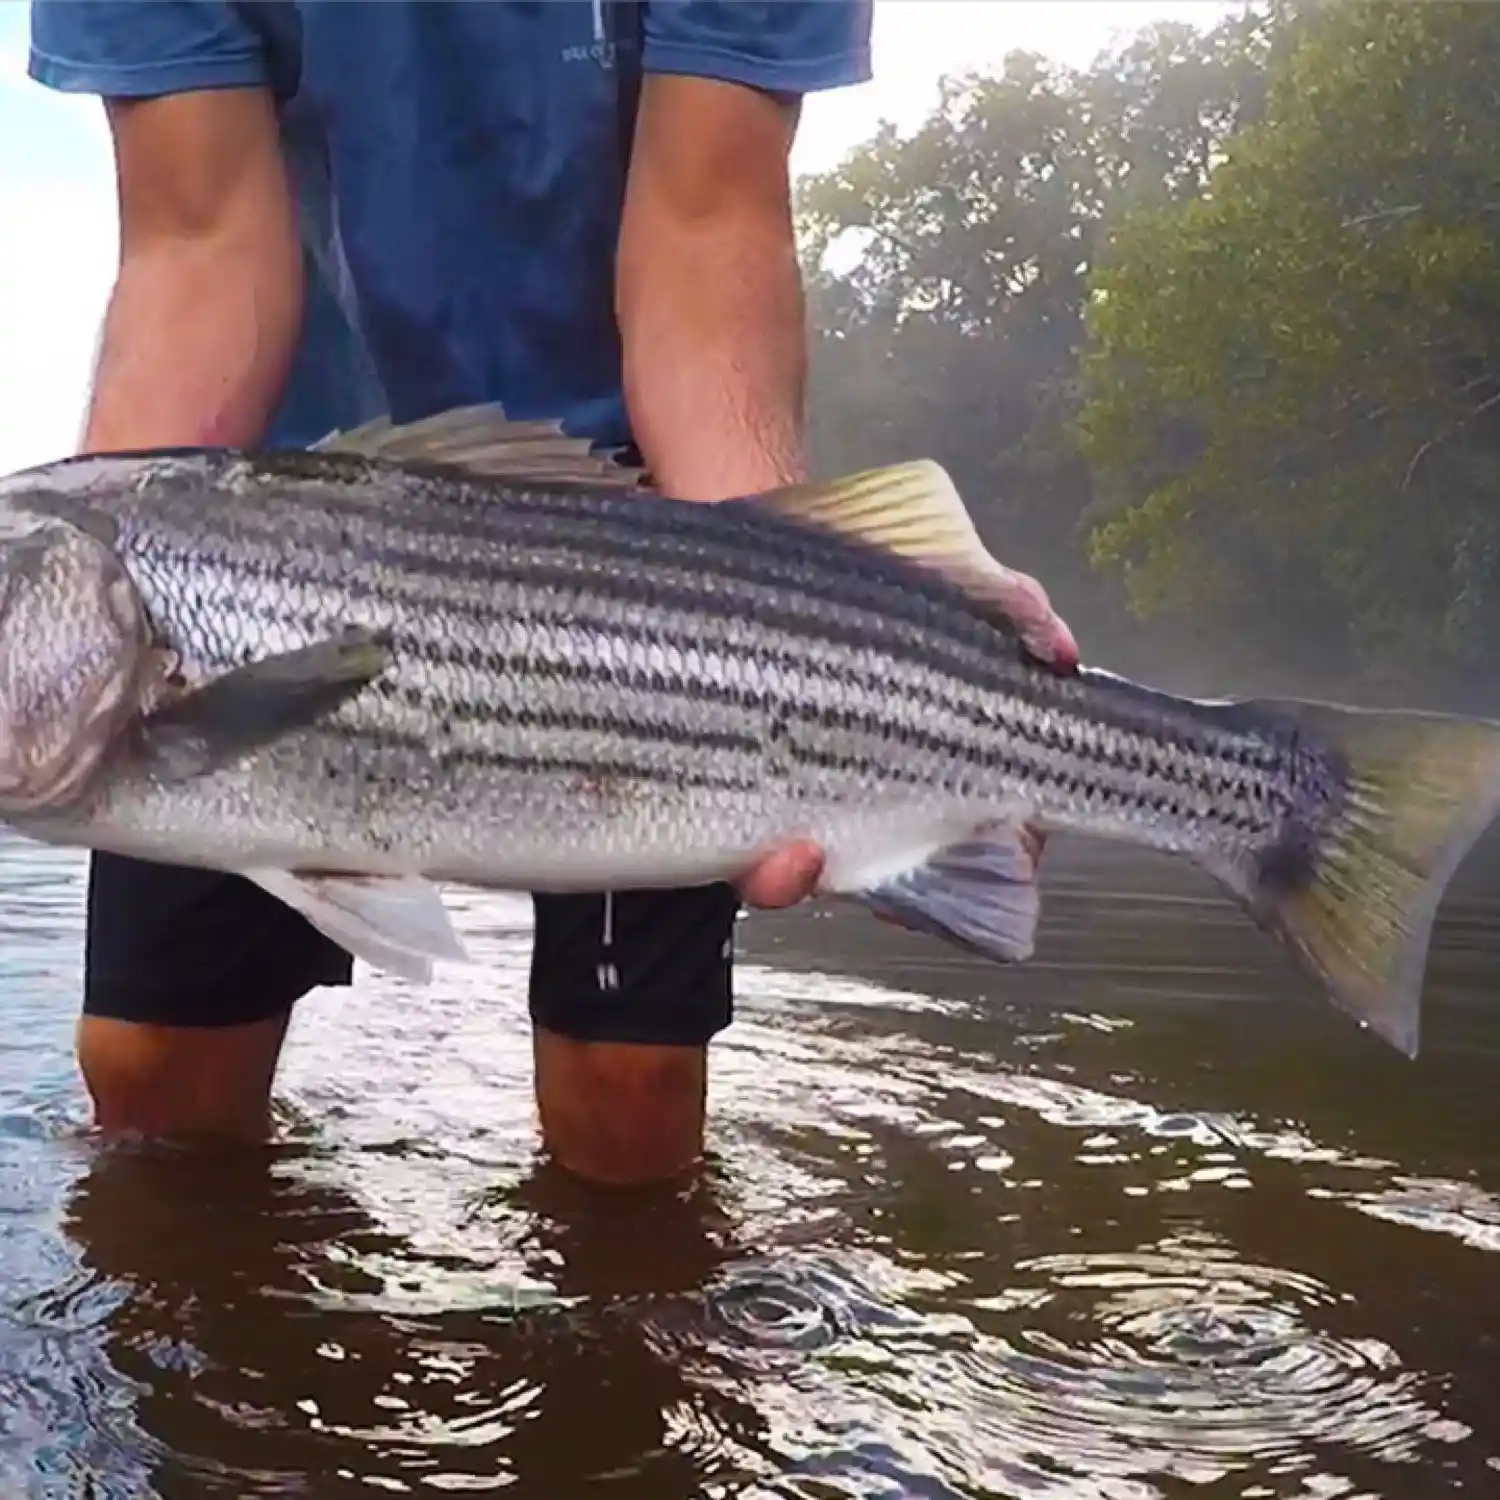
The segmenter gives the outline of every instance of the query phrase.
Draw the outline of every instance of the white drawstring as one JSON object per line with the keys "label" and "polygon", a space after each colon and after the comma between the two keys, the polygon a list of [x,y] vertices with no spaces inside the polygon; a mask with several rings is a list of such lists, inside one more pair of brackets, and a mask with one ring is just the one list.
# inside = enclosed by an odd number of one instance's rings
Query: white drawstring
{"label": "white drawstring", "polygon": [[613,943],[613,893],[605,892],[603,903],[602,951],[601,960],[597,967],[597,984],[600,991],[617,991],[621,986],[617,967],[608,955]]}

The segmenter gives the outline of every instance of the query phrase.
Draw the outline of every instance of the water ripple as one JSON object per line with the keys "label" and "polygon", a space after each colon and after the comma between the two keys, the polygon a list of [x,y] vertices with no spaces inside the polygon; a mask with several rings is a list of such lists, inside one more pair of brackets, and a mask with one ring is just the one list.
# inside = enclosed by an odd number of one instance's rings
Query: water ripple
{"label": "water ripple", "polygon": [[1024,1314],[1025,1327],[966,1357],[969,1379],[994,1402],[993,1432],[1003,1417],[1009,1443],[1022,1461],[1064,1471],[1080,1484],[1105,1476],[1158,1475],[1202,1484],[1259,1461],[1277,1467],[1308,1461],[1315,1448],[1397,1462],[1416,1459],[1428,1443],[1458,1443],[1471,1434],[1434,1407],[1427,1377],[1405,1368],[1387,1342],[1337,1329],[1359,1321],[1350,1301],[1308,1276],[1243,1262],[1226,1249],[1201,1240],[1180,1239],[1130,1254],[1053,1255],[1021,1264],[1017,1273],[1043,1286],[1044,1296]]}
{"label": "water ripple", "polygon": [[1500,1253],[1500,1197],[1469,1183],[1399,1177],[1386,1189],[1343,1195],[1355,1208],[1372,1217],[1433,1233],[1445,1234],[1472,1248]]}

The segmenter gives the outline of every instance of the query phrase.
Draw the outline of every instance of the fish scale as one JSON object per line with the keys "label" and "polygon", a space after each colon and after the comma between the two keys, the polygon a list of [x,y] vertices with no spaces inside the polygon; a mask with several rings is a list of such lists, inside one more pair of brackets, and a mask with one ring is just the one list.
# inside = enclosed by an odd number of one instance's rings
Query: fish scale
{"label": "fish scale", "polygon": [[[405,881],[453,881],[523,890],[617,889],[733,879],[764,848],[800,836],[825,848],[825,889],[1001,960],[1030,954],[1038,906],[1018,840],[1022,820],[1184,855],[1207,870],[1324,982],[1336,1002],[1410,1049],[1431,916],[1457,860],[1500,806],[1500,730],[1487,723],[1286,703],[1205,703],[1175,697],[1096,671],[1059,674],[1031,659],[997,601],[1004,572],[983,549],[948,479],[935,465],[909,465],[710,507],[666,500],[561,436],[550,457],[535,432],[467,412],[461,422],[361,429],[302,454],[194,450],[74,458],[0,482],[4,535],[58,523],[97,547],[94,571],[70,554],[83,623],[104,577],[128,576],[159,651],[179,665],[186,689],[144,710],[67,805],[0,807],[14,827],[54,841],[248,874],[363,956],[416,971],[441,949]],[[122,672],[145,670],[101,625],[98,642],[71,650],[68,671],[91,681],[115,649]],[[378,648],[379,664],[346,690],[338,674]]]}

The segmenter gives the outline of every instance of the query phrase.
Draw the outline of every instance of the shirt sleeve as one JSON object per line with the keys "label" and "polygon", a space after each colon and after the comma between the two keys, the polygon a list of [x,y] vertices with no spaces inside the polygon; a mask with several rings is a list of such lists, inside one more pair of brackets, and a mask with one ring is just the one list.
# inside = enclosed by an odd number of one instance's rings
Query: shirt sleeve
{"label": "shirt sleeve", "polygon": [[646,72],[686,74],[746,85],[772,92],[798,94],[862,83],[871,77],[872,0],[644,0],[642,65]]}
{"label": "shirt sleeve", "polygon": [[199,89],[261,86],[269,82],[262,36],[238,5],[220,0],[31,0],[29,74],[37,82],[61,91],[117,97],[143,98]]}

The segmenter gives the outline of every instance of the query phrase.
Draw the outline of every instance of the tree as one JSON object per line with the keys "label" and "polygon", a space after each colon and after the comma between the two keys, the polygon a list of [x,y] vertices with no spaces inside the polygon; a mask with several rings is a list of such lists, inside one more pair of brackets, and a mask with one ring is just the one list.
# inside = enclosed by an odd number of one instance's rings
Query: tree
{"label": "tree", "polygon": [[987,538],[1007,560],[1038,573],[1083,635],[1107,634],[1120,615],[1103,578],[1089,567],[1079,528],[1093,501],[1092,475],[1073,434],[1089,277],[1108,225],[1131,208],[1180,203],[1202,190],[1223,137],[1263,111],[1265,63],[1274,39],[1268,12],[1256,9],[1204,33],[1183,24],[1154,26],[1083,71],[1013,52],[996,75],[946,80],[933,116],[911,137],[884,128],[833,171],[802,182],[799,203],[814,328],[812,427],[816,462],[828,472],[929,454],[950,468]]}
{"label": "tree", "polygon": [[1091,532],[1094,560],[1123,578],[1136,611],[1249,634],[1275,651],[1316,650],[1326,671],[1359,671],[1372,681],[1459,673],[1487,650],[1500,619],[1500,292],[1500,10],[1489,6],[1344,3],[1309,9],[1271,63],[1264,121],[1225,139],[1202,195],[1133,211],[1117,228],[1093,278],[1080,434],[1103,491]]}

